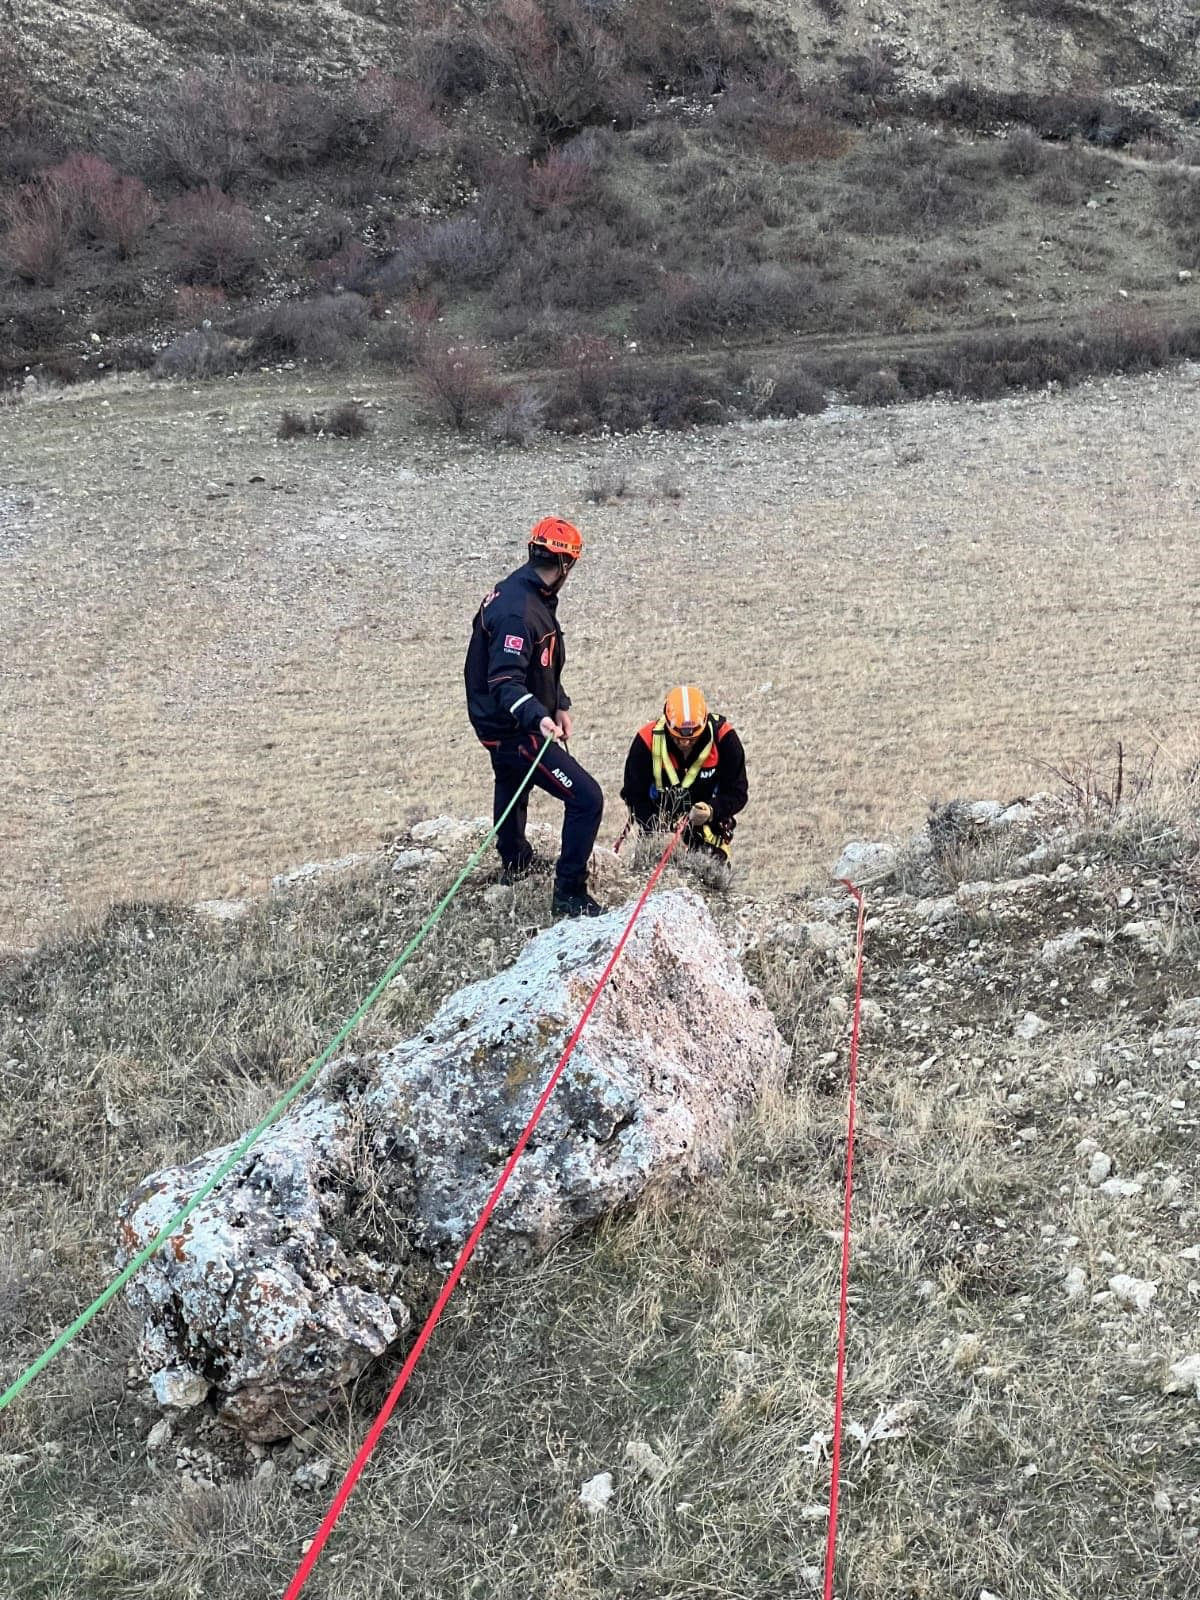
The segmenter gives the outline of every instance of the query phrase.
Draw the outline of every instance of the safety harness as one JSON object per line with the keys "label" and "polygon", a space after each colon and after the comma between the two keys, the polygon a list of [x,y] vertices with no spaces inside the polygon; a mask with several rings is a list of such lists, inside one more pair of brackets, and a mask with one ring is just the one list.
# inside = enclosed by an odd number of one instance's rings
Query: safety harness
{"label": "safety harness", "polygon": [[[708,720],[705,741],[681,777],[668,746],[665,715],[654,725],[650,742],[654,799],[672,789],[690,790],[693,786],[700,772],[718,759],[712,719]],[[730,854],[730,842],[708,822],[697,830],[706,845],[728,858]]]}

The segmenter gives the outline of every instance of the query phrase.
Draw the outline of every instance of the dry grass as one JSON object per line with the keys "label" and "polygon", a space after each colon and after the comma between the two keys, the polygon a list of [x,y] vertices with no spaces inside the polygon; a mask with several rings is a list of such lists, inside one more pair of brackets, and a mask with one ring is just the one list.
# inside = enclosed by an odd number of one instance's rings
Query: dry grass
{"label": "dry grass", "polygon": [[[1115,827],[1090,819],[1089,853],[1107,839],[1109,865],[1061,846],[1074,875],[931,929],[904,899],[874,896],[861,1110],[847,1420],[864,1430],[898,1406],[902,1425],[893,1439],[847,1438],[839,1590],[861,1600],[1032,1593],[1058,1600],[1175,1600],[1199,1579],[1194,1459],[1200,1428],[1194,1397],[1160,1393],[1166,1365],[1195,1346],[1184,1245],[1195,1241],[1195,1063],[1150,1041],[1175,995],[1194,991],[1195,940],[1156,960],[1116,940],[1050,976],[1037,960],[1042,939],[1071,923],[1108,931],[1121,887],[1136,895],[1128,916],[1160,915],[1166,903],[1162,863],[1141,853],[1146,836],[1188,823],[1170,858],[1181,864],[1197,843],[1194,784],[1163,814],[1148,803]],[[322,1564],[315,1592],[361,1600],[474,1596],[588,1600],[619,1593],[728,1600],[808,1594],[823,1548],[844,1118],[846,960],[770,937],[790,902],[747,908],[758,944],[746,960],[794,1046],[790,1083],[757,1109],[720,1180],[616,1220],[507,1283],[471,1282],[455,1299]],[[303,1057],[384,956],[390,929],[416,921],[435,892],[367,873],[258,909],[245,924],[205,929],[182,912],[135,906],[9,970],[4,981],[5,1146],[18,1159],[8,1184],[4,1305],[17,1304],[11,1367],[105,1274],[112,1202],[150,1164],[221,1137]],[[123,1381],[131,1330],[110,1317],[0,1421],[0,1489],[11,1534],[0,1553],[0,1590],[18,1600],[89,1594],[99,1600],[253,1600],[281,1590],[330,1495],[292,1483],[300,1460],[323,1454],[341,1471],[391,1378],[387,1364],[360,1384],[350,1408],[273,1458],[270,1477],[204,1423],[187,1422],[154,1466],[143,1443],[155,1415]],[[509,961],[544,912],[542,892],[525,885],[508,909],[487,906],[477,885],[456,904],[384,1028],[411,1030],[450,986]],[[1144,1192],[1117,1202],[1087,1186],[1077,1144],[1093,1137]],[[1119,1271],[1158,1281],[1153,1311],[1140,1317],[1093,1296]],[[618,1493],[607,1516],[593,1522],[576,1502],[582,1481],[612,1470]],[[1053,1015],[1053,1030],[1031,1047],[1012,1037],[1013,1022],[1028,1008]],[[655,1482],[625,1459],[631,1441],[650,1446],[665,1470]],[[181,1449],[217,1487],[191,1490],[173,1467]],[[1080,1266],[1086,1293],[1069,1301],[1063,1282]]]}
{"label": "dry grass", "polygon": [[[589,552],[563,598],[580,754],[610,793],[605,839],[619,830],[618,774],[628,740],[674,680],[695,678],[744,735],[753,793],[737,855],[748,885],[795,887],[826,868],[843,837],[911,822],[933,794],[1016,794],[1042,785],[1038,764],[1122,735],[1131,744],[1191,713],[1200,687],[1194,653],[1178,648],[1190,625],[1193,370],[1144,382],[1122,380],[967,409],[938,403],[678,437],[549,444],[519,456],[441,444],[410,432],[411,400],[392,384],[356,383],[380,424],[368,444],[321,439],[302,452],[272,439],[281,404],[320,409],[327,395],[273,379],[171,393],[132,381],[10,409],[0,421],[14,510],[4,525],[2,624],[9,666],[0,686],[0,936],[16,943],[113,897],[210,896],[256,890],[280,867],[369,845],[394,825],[431,812],[478,813],[488,806],[487,767],[463,718],[460,671],[470,615],[490,582],[520,560],[522,532],[549,507],[581,522]],[[649,482],[666,471],[688,484],[686,499],[582,503],[597,473]],[[442,576],[430,554],[431,529],[448,530]]]}

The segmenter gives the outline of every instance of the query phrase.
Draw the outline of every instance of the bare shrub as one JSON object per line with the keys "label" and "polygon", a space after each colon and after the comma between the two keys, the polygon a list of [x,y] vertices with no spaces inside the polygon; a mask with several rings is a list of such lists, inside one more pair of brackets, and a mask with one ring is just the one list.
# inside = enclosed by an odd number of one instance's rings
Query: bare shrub
{"label": "bare shrub", "polygon": [[363,438],[372,431],[372,425],[360,402],[352,400],[337,405],[324,417],[320,431],[334,437],[343,438]]}
{"label": "bare shrub", "polygon": [[70,200],[59,185],[48,177],[19,187],[15,194],[0,197],[0,221],[5,227],[0,239],[0,256],[19,277],[29,282],[46,286],[56,283],[67,262],[73,234],[73,218]]}
{"label": "bare shrub", "polygon": [[311,417],[305,417],[300,413],[286,408],[281,414],[280,420],[277,430],[277,437],[282,440],[291,440],[308,435],[310,431]]}
{"label": "bare shrub", "polygon": [[592,504],[603,504],[624,498],[628,491],[628,478],[626,473],[619,469],[611,468],[596,473],[589,479],[585,491],[585,498]]}
{"label": "bare shrub", "polygon": [[996,204],[981,185],[970,180],[982,173],[967,174],[951,166],[953,147],[927,135],[894,135],[880,147],[855,159],[852,174],[858,181],[854,192],[839,209],[839,222],[853,232],[870,236],[902,235],[925,239],[951,227],[968,227],[979,223]]}
{"label": "bare shrub", "polygon": [[488,438],[494,443],[526,448],[543,429],[546,407],[544,399],[530,386],[518,386],[505,391],[487,415],[485,430]]}
{"label": "bare shrub", "polygon": [[820,414],[827,409],[829,403],[825,388],[805,369],[796,365],[769,375],[769,388],[765,389],[757,409],[764,415],[787,418]]}
{"label": "bare shrub", "polygon": [[383,176],[393,176],[399,169],[437,149],[444,140],[446,130],[436,114],[428,90],[417,82],[372,69],[358,82],[338,108],[338,123],[335,144],[341,154],[360,154]]}
{"label": "bare shrub", "polygon": [[885,45],[871,45],[866,51],[852,57],[841,79],[845,89],[854,95],[871,99],[882,98],[892,93],[897,85],[897,73],[894,55]]}
{"label": "bare shrub", "polygon": [[174,201],[168,209],[176,275],[185,282],[213,285],[227,290],[243,289],[260,274],[264,247],[253,215],[248,207],[213,187],[205,187]]}
{"label": "bare shrub", "polygon": [[173,82],[154,86],[143,99],[138,131],[126,146],[129,161],[151,179],[177,183],[187,188],[229,189],[255,166],[258,134],[258,95],[243,73],[192,70]]}
{"label": "bare shrub", "polygon": [[344,289],[360,293],[370,286],[374,276],[372,259],[365,245],[355,238],[326,258],[313,260],[309,266],[309,274],[315,282],[327,290]]}
{"label": "bare shrub", "polygon": [[831,119],[815,116],[804,116],[789,126],[782,126],[768,130],[763,141],[765,153],[773,160],[780,163],[809,163],[841,159],[853,148],[855,136],[849,128]]}
{"label": "bare shrub", "polygon": [[171,379],[206,379],[226,375],[240,365],[243,347],[230,337],[210,328],[201,328],[191,330],[172,341],[156,358],[153,369],[156,376]]}
{"label": "bare shrub", "polygon": [[61,190],[69,206],[74,227],[85,236],[114,245],[120,259],[127,259],[158,214],[158,206],[140,179],[121,174],[106,160],[89,153],[75,152],[52,169],[48,176]]}
{"label": "bare shrub", "polygon": [[27,128],[34,115],[36,99],[30,77],[13,39],[0,39],[0,135],[12,136]]}
{"label": "bare shrub", "polygon": [[326,364],[344,361],[366,335],[369,319],[367,302],[355,293],[284,302],[274,307],[255,322],[250,334],[249,357],[256,362],[297,361]]}
{"label": "bare shrub", "polygon": [[515,113],[531,131],[550,142],[592,123],[611,122],[629,114],[636,99],[624,72],[620,47],[578,0],[501,0],[480,22],[478,36]]}
{"label": "bare shrub", "polygon": [[568,209],[579,204],[589,195],[594,183],[596,164],[595,145],[584,139],[577,139],[564,148],[550,151],[542,161],[531,164],[526,177],[526,198],[530,209],[536,213]]}
{"label": "bare shrub", "polygon": [[478,424],[494,409],[502,398],[501,388],[493,376],[482,352],[471,347],[453,347],[427,342],[417,360],[417,380],[429,413],[433,419],[462,432]]}
{"label": "bare shrub", "polygon": [[1017,128],[1010,131],[1001,144],[997,160],[999,168],[1008,175],[1026,177],[1033,176],[1044,168],[1047,159],[1045,147],[1038,135],[1028,128]]}
{"label": "bare shrub", "polygon": [[1180,256],[1190,267],[1200,262],[1200,182],[1189,172],[1163,174],[1157,178],[1156,193],[1159,214]]}
{"label": "bare shrub", "polygon": [[374,286],[384,294],[402,293],[435,281],[466,286],[478,286],[493,277],[505,258],[506,246],[503,236],[478,216],[468,215],[418,227],[401,240],[392,254],[374,275]]}
{"label": "bare shrub", "polygon": [[965,265],[959,260],[933,262],[922,268],[908,279],[905,287],[908,295],[914,302],[923,305],[952,306],[960,304],[969,296],[970,284]]}
{"label": "bare shrub", "polygon": [[890,369],[881,369],[876,371],[864,373],[855,385],[850,397],[857,404],[870,407],[890,406],[897,403],[905,396],[897,373]]}
{"label": "bare shrub", "polygon": [[792,326],[798,319],[804,291],[798,280],[780,266],[770,263],[750,268],[728,267],[711,270],[693,277],[679,276],[670,281],[665,289],[638,308],[636,326],[645,337],[666,341],[732,331],[766,331]]}
{"label": "bare shrub", "polygon": [[209,319],[215,314],[224,310],[228,302],[228,296],[222,288],[212,286],[184,284],[175,289],[174,302],[174,313],[176,320],[191,325]]}
{"label": "bare shrub", "polygon": [[489,62],[488,53],[478,34],[457,25],[450,16],[438,28],[423,34],[416,41],[411,58],[411,69],[415,80],[434,103],[454,105],[483,92],[488,84]]}
{"label": "bare shrub", "polygon": [[687,149],[686,137],[677,122],[661,117],[633,137],[633,146],[646,160],[666,165],[681,160]]}

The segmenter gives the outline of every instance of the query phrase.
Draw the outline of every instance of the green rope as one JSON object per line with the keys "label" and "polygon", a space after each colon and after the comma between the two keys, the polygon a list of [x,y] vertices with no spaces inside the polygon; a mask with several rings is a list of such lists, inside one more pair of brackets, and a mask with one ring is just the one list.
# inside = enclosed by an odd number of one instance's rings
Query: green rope
{"label": "green rope", "polygon": [[507,807],[427,919],[324,1050],[159,1233],[124,1268],[108,1286],[0,1396],[0,1411],[6,1408],[142,1268],[234,1168],[266,1130],[271,1127],[310,1083],[441,919],[443,913],[520,798],[552,740],[547,738]]}

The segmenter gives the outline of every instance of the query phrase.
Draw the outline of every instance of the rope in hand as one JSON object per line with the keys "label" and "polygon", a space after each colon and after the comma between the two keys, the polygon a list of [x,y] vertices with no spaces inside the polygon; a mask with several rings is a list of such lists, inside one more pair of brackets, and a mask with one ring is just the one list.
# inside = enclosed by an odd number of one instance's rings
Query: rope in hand
{"label": "rope in hand", "polygon": [[449,1274],[399,1374],[346,1473],[327,1512],[285,1592],[284,1600],[297,1600],[341,1514],[456,1287],[501,1196],[552,1095],[562,1073],[648,899],[687,826],[686,816],[675,830],[649,878],[586,1005],[535,1106],[531,1116]]}
{"label": "rope in hand", "polygon": [[833,1600],[834,1566],[837,1530],[848,1314],[848,1295],[851,1243],[851,1218],[857,1087],[863,971],[865,901],[862,892],[847,879],[840,880],[858,903],[856,938],[856,980],[850,1050],[848,1127],[846,1148],[837,1361],[831,1464],[831,1482],[824,1575],[824,1600]]}
{"label": "rope in hand", "polygon": [[158,1251],[314,1079],[323,1066],[372,1007],[387,986],[432,931],[525,790],[553,739],[547,737],[508,805],[424,923],[351,1016],[297,1081],[284,1093],[188,1201],[144,1248],[139,1251],[94,1301],[0,1395],[0,1412],[16,1399],[34,1378],[69,1344]]}

